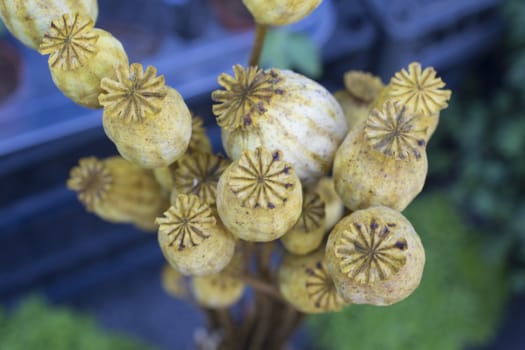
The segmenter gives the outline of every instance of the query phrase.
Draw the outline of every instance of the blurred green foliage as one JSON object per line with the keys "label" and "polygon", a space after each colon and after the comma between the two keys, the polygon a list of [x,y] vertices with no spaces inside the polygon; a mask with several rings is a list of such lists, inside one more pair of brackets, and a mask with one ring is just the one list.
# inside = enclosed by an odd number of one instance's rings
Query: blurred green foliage
{"label": "blurred green foliage", "polygon": [[507,24],[505,40],[495,51],[497,55],[495,60],[487,65],[486,74],[472,72],[465,77],[463,86],[454,93],[450,107],[442,113],[439,127],[434,138],[429,144],[430,172],[431,178],[450,177],[447,186],[456,202],[480,231],[491,233],[490,244],[506,255],[510,264],[516,271],[512,278],[516,290],[525,291],[525,191],[525,158],[522,153],[525,148],[525,27],[522,22],[525,17],[525,2],[521,0],[507,0],[502,8]]}
{"label": "blurred green foliage", "polygon": [[314,327],[315,337],[320,348],[337,350],[356,349],[378,350],[382,349],[397,350],[415,349],[436,350],[464,349],[465,344],[477,344],[486,341],[493,333],[498,323],[508,295],[507,280],[504,270],[504,264],[494,255],[489,254],[483,249],[482,238],[471,232],[463,222],[449,199],[441,195],[426,195],[417,199],[404,213],[420,235],[426,251],[426,263],[422,281],[418,288],[410,297],[399,303],[386,307],[380,307],[368,305],[353,305],[341,312],[309,317],[309,324]]}
{"label": "blurred green foliage", "polygon": [[293,69],[312,78],[320,78],[322,71],[322,64],[320,52],[308,36],[303,34],[290,32],[285,29],[270,29],[267,34],[262,54],[261,61],[263,67],[273,67],[281,69]]}
{"label": "blurred green foliage", "polygon": [[118,335],[110,335],[98,328],[92,319],[82,314],[60,307],[51,307],[38,298],[33,297],[23,301],[11,314],[0,308],[0,349],[5,350],[114,350],[126,350],[153,349],[131,338]]}

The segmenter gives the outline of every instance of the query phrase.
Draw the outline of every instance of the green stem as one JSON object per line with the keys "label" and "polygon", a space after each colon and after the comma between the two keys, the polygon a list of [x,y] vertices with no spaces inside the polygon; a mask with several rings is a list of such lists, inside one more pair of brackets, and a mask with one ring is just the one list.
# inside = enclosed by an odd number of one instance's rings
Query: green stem
{"label": "green stem", "polygon": [[257,23],[256,25],[255,32],[254,45],[253,45],[249,61],[249,66],[258,66],[263,48],[267,30],[267,25]]}

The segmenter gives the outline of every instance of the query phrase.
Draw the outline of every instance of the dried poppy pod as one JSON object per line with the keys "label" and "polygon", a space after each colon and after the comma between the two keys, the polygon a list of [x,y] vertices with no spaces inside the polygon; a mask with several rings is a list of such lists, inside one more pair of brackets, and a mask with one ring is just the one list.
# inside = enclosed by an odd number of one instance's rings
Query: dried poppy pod
{"label": "dried poppy pod", "polygon": [[419,237],[410,223],[403,215],[389,208],[380,206],[357,211],[342,219],[334,228],[330,234],[327,242],[325,259],[327,270],[332,277],[339,292],[344,299],[356,304],[390,305],[402,300],[410,295],[419,285],[423,272],[425,260],[425,252]]}
{"label": "dried poppy pod", "polygon": [[325,221],[325,230],[328,231],[343,217],[344,213],[344,204],[337,193],[335,189],[334,181],[332,177],[323,177],[316,186],[316,191],[325,205],[324,207],[326,220]]}
{"label": "dried poppy pod", "polygon": [[210,207],[194,195],[188,195],[180,194],[172,206],[162,216],[155,221],[159,224],[158,237],[159,245],[167,261],[176,269],[186,275],[202,275],[215,273],[223,269],[231,260],[234,252],[235,245],[234,238],[217,222]]}
{"label": "dried poppy pod", "polygon": [[425,140],[427,143],[438,125],[440,111],[448,107],[448,102],[451,96],[451,91],[442,89],[446,85],[438,75],[433,67],[428,67],[423,70],[420,63],[416,62],[412,62],[408,67],[408,72],[405,68],[396,73],[389,83],[376,98],[372,105],[371,109],[376,108],[380,109],[387,100],[391,100],[404,106],[409,114],[421,116],[417,121],[417,128],[426,130]]}
{"label": "dried poppy pod", "polygon": [[53,21],[49,30],[44,36],[39,48],[40,54],[49,54],[48,63],[52,78],[56,86],[69,98],[79,105],[91,108],[102,108],[97,98],[102,91],[100,85],[101,79],[105,77],[115,78],[115,68],[121,65],[128,65],[128,58],[120,42],[108,32],[93,27],[94,23],[89,17],[84,17],[79,15],[71,16],[65,14]]}
{"label": "dried poppy pod", "polygon": [[206,307],[219,309],[229,307],[237,302],[242,297],[245,287],[245,283],[241,280],[242,265],[241,254],[237,251],[229,264],[221,271],[217,273],[203,276],[196,276],[192,278],[192,289],[193,295],[198,304]]}
{"label": "dried poppy pod", "polygon": [[87,211],[91,212],[108,221],[118,223],[131,223],[146,231],[156,231],[155,218],[161,214],[170,204],[161,196],[161,189],[150,171],[143,169],[119,157],[112,157],[101,160],[94,157],[80,158],[79,165],[71,169],[70,176],[67,182],[68,188],[77,192],[80,202],[86,207]]}
{"label": "dried poppy pod", "polygon": [[214,155],[210,153],[194,152],[183,157],[176,162],[176,169],[174,173],[174,182],[172,192],[172,200],[179,194],[193,194],[214,209],[216,205],[217,191],[217,184],[222,174],[231,162],[220,155]]}
{"label": "dried poppy pod", "polygon": [[125,158],[145,168],[166,167],[182,156],[187,149],[191,135],[191,115],[181,96],[176,90],[165,85],[164,76],[156,76],[156,68],[148,66],[145,73],[141,64],[135,63],[128,67],[123,65],[116,70],[116,79],[106,78],[102,79],[101,85],[103,92],[99,97],[100,104],[104,106],[103,119],[103,124],[106,135],[115,143],[120,154]]}
{"label": "dried poppy pod", "polygon": [[408,114],[403,106],[387,100],[381,111],[374,109],[364,124],[358,126],[350,132],[336,154],[333,171],[336,190],[346,207],[352,210],[361,209],[376,205],[383,205],[400,211],[404,210],[423,188],[426,177],[428,165],[425,147],[425,140],[426,130],[417,129],[417,121],[419,117]]}
{"label": "dried poppy pod", "polygon": [[349,130],[367,118],[370,110],[370,106],[377,96],[383,90],[384,86],[380,79],[380,78],[368,73],[360,71],[348,71],[344,76],[345,90],[340,90],[334,93],[334,96],[340,104],[343,110]]}
{"label": "dried poppy pod", "polygon": [[294,254],[301,255],[307,254],[315,250],[320,246],[326,231],[326,224],[325,205],[318,193],[313,190],[308,190],[303,192],[303,202],[301,215],[295,225],[285,235],[281,237],[281,242],[288,251]]}
{"label": "dried poppy pod", "polygon": [[165,292],[170,295],[176,298],[183,299],[187,298],[189,295],[189,291],[188,286],[184,277],[181,273],[168,264],[165,264],[162,269],[161,274],[161,284]]}
{"label": "dried poppy pod", "polygon": [[340,311],[343,306],[347,304],[339,294],[332,278],[328,273],[324,261],[325,249],[320,249],[310,254],[302,256],[298,256],[290,254],[285,255],[278,271],[279,288],[284,298],[291,304],[300,311],[306,313],[319,313]]}
{"label": "dried poppy pod", "polygon": [[213,105],[213,111],[221,128],[223,144],[228,156],[234,160],[238,160],[244,150],[252,150],[262,146],[269,150],[278,149],[282,151],[286,161],[292,163],[296,173],[303,183],[313,183],[329,171],[337,148],[346,134],[347,128],[343,111],[333,96],[321,85],[303,76],[290,71],[274,69],[264,70],[255,67],[243,68],[240,64],[233,67],[234,77],[224,74],[219,77],[219,84],[226,89],[212,92],[212,99],[217,103]]}
{"label": "dried poppy pod", "polygon": [[24,44],[37,51],[44,35],[48,31],[52,21],[64,14],[68,14],[72,16],[77,13],[95,22],[98,14],[98,4],[97,0],[50,0],[46,1],[20,0],[0,0],[0,17],[5,25],[14,36]]}
{"label": "dried poppy pod", "polygon": [[272,241],[281,237],[296,223],[301,213],[302,201],[302,191],[301,184],[291,165],[283,160],[280,151],[270,152],[263,148],[258,148],[254,151],[245,151],[239,160],[232,163],[223,173],[217,186],[217,207],[220,218],[229,231],[239,238],[244,240],[262,242]]}
{"label": "dried poppy pod", "polygon": [[[192,115],[192,129],[190,141],[185,154],[202,153],[212,153],[212,150],[210,141],[203,126],[202,118]],[[177,168],[177,162],[175,162],[166,167],[157,168],[153,169],[155,177],[162,187],[168,194],[172,192],[173,184],[173,178],[175,171]]]}
{"label": "dried poppy pod", "polygon": [[321,0],[304,0],[300,1],[292,0],[243,0],[244,5],[247,7],[257,23],[272,26],[281,26],[297,22],[305,17],[321,4]]}

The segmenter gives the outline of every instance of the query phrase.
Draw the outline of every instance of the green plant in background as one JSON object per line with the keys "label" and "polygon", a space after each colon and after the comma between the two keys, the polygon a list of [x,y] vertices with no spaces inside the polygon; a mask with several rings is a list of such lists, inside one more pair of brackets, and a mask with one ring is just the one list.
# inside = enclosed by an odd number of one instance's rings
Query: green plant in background
{"label": "green plant in background", "polygon": [[[490,243],[493,248],[507,256],[513,269],[512,281],[517,291],[525,292],[525,208],[525,159],[522,152],[525,147],[525,30],[522,23],[525,12],[525,3],[520,0],[507,0],[503,8],[503,12],[508,24],[505,43],[499,51],[503,53],[505,68],[497,76],[472,74],[468,76],[464,85],[453,100],[449,109],[443,112],[440,126],[435,139],[429,146],[430,151],[434,156],[430,171],[432,178],[447,177],[453,174],[450,192],[455,201],[479,229],[490,233]],[[489,86],[489,93],[485,92]]]}
{"label": "green plant in background", "polygon": [[[433,195],[426,195],[414,202],[404,213],[418,229],[427,252],[427,260],[423,279],[419,287],[410,298],[387,308],[381,308],[365,305],[352,305],[340,313],[319,315],[311,318],[309,323],[314,329],[321,348],[337,350],[350,349],[404,349],[450,350],[463,349],[466,344],[478,344],[487,340],[492,334],[499,321],[508,293],[504,264],[493,255],[485,254],[481,238],[467,228],[448,199],[443,196]],[[381,337],[371,336],[374,330],[381,331]]]}
{"label": "green plant in background", "polygon": [[0,349],[5,350],[73,350],[125,350],[154,349],[127,336],[110,334],[103,331],[95,324],[94,320],[85,315],[60,307],[49,306],[41,299],[32,297],[21,303],[13,313],[0,308]]}
{"label": "green plant in background", "polygon": [[261,65],[265,67],[273,67],[283,69],[291,69],[296,70],[312,78],[319,78],[322,73],[322,61],[319,50],[307,35],[300,33],[296,33],[290,32],[284,29],[273,29],[268,31],[261,58]]}

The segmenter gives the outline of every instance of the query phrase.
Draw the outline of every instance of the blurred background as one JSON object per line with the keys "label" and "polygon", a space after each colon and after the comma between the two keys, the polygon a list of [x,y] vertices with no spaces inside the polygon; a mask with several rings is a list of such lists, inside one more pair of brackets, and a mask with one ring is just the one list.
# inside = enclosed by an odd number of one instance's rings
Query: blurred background
{"label": "blurred background", "polygon": [[[388,82],[392,74],[415,60],[434,66],[454,93],[449,108],[442,113],[440,125],[428,148],[430,171],[424,191],[405,212],[421,236],[428,256],[422,284],[409,299],[390,307],[351,306],[342,313],[310,317],[292,342],[295,349],[525,349],[525,180],[525,89],[525,0],[324,0],[321,6],[302,22],[269,32],[263,55],[263,65],[294,69],[321,82],[331,91],[343,88],[343,74],[349,70],[368,70]],[[154,235],[146,235],[129,226],[109,224],[86,212],[64,184],[79,157],[116,155],[116,149],[105,136],[101,124],[101,113],[74,105],[53,86],[45,57],[20,45],[2,26],[0,32],[0,349],[191,349],[204,320],[196,308],[166,295],[160,285],[159,273],[164,261]],[[170,85],[178,89],[192,110],[203,117],[216,151],[221,151],[218,129],[211,111],[210,92],[218,87],[216,80],[220,72],[230,72],[233,64],[247,62],[253,37],[253,23],[241,0],[101,0],[97,26],[112,32],[123,44],[131,61],[155,65]]]}

